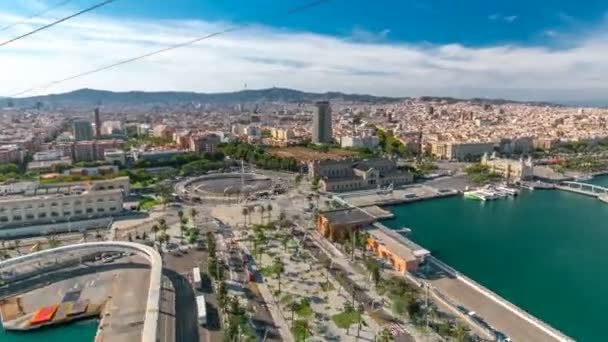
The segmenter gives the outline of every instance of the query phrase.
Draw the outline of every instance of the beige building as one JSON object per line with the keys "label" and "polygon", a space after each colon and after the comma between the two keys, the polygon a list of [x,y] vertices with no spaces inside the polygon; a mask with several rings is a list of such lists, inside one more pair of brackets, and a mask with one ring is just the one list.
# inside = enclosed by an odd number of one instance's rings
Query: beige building
{"label": "beige building", "polygon": [[194,136],[190,138],[190,150],[199,153],[215,153],[219,144],[220,144],[221,140],[219,136],[215,134],[208,134],[201,136]]}
{"label": "beige building", "polygon": [[529,180],[533,178],[533,172],[534,166],[531,158],[515,160],[504,158],[499,158],[493,153],[490,157],[486,153],[482,158],[481,163],[489,167],[490,171],[501,175],[506,179],[508,183],[521,181],[522,180]]}
{"label": "beige building", "polygon": [[379,158],[357,161],[349,159],[337,161],[329,160],[313,162],[309,165],[309,177],[318,179],[320,190],[324,192],[338,192],[351,191],[389,186],[390,185],[396,186],[406,184],[413,182],[413,174],[399,170],[394,162],[387,159]]}
{"label": "beige building", "polygon": [[279,140],[283,140],[284,141],[294,139],[294,134],[292,130],[290,129],[276,128],[272,128],[271,130],[271,134],[272,138]]}
{"label": "beige building", "polygon": [[123,212],[123,192],[117,189],[113,190],[94,191],[90,190],[81,191],[81,188],[56,189],[37,189],[34,194],[15,197],[5,197],[0,199],[0,228],[17,225],[27,225],[69,220],[74,221],[81,219],[104,217]]}
{"label": "beige building", "polygon": [[494,149],[495,143],[491,142],[430,142],[430,151],[432,155],[440,159],[449,160],[469,160],[478,158],[484,155],[484,153],[492,153]]}

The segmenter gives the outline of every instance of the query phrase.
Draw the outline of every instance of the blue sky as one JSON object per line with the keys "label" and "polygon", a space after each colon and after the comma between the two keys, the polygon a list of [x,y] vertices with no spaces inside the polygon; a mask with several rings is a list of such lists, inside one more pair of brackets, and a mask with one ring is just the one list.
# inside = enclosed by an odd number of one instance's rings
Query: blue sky
{"label": "blue sky", "polygon": [[[221,0],[118,0],[104,8],[56,27],[38,35],[0,49],[0,64],[9,66],[8,81],[0,86],[0,94],[9,93],[67,76],[124,58],[240,23],[256,24],[253,28],[233,33],[133,65],[38,91],[42,93],[72,90],[83,86],[116,90],[129,89],[215,91],[239,90],[246,83],[255,88],[281,86],[320,91],[334,90],[400,96],[434,95],[552,100],[560,99],[588,101],[601,100],[608,89],[608,62],[603,61],[608,50],[607,36],[608,2],[593,0],[580,1],[560,0],[551,1],[413,0],[333,0],[292,16],[283,15],[288,9],[308,2],[303,0]],[[0,26],[36,12],[61,0],[5,0],[6,5],[0,8]],[[0,34],[4,39],[17,35],[66,14],[88,6],[97,0],[74,0],[68,5]]]}

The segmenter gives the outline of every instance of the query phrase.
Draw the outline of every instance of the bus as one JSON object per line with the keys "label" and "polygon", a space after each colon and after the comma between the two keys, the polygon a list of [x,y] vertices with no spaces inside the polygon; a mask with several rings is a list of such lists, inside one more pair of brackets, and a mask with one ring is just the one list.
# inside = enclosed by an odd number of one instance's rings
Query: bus
{"label": "bus", "polygon": [[199,325],[204,326],[207,324],[206,305],[205,299],[204,295],[200,295],[196,297],[196,298],[198,314],[198,321]]}
{"label": "bus", "polygon": [[193,285],[195,289],[199,289],[200,290],[202,286],[201,277],[201,273],[199,268],[197,267],[195,267],[192,272],[193,274]]}

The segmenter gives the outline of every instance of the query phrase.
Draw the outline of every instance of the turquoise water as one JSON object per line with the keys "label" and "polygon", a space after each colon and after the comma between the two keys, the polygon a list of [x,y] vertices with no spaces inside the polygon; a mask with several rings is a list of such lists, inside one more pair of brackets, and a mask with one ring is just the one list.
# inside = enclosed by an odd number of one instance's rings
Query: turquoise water
{"label": "turquoise water", "polygon": [[97,330],[98,324],[97,320],[86,320],[53,327],[45,328],[39,330],[35,330],[27,332],[8,332],[0,328],[0,341],[3,342],[65,342],[91,342],[94,340]]}
{"label": "turquoise water", "polygon": [[[463,199],[459,197],[422,202],[392,207],[395,219],[385,221],[386,225],[393,228],[408,227],[412,229],[412,239],[431,251],[437,257],[505,298],[579,341],[608,341],[604,327],[608,310],[608,204],[590,197],[554,190],[529,191],[523,190],[518,198],[484,202]],[[608,177],[602,177],[591,181],[608,187]]]}

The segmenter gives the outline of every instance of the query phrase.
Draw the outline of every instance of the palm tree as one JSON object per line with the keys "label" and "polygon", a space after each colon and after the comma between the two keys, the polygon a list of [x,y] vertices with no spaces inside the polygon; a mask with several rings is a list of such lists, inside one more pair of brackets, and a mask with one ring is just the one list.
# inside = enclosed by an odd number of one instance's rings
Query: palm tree
{"label": "palm tree", "polygon": [[159,224],[159,228],[165,235],[168,229],[169,228],[167,223],[165,219],[163,218],[162,218],[158,220]]}
{"label": "palm tree", "polygon": [[154,242],[156,240],[156,236],[157,234],[160,230],[160,228],[158,224],[154,224],[153,226],[152,224],[151,231],[154,235],[153,234],[153,238]]}
{"label": "palm tree", "polygon": [[181,242],[183,245],[184,235],[188,229],[188,227],[182,222],[180,225],[180,236]]}
{"label": "palm tree", "polygon": [[81,233],[82,238],[83,242],[85,242],[86,243],[89,236],[89,232],[85,229],[86,230],[82,230]]}
{"label": "palm tree", "polygon": [[299,309],[299,304],[296,300],[292,300],[294,301],[290,302],[288,306],[291,312],[291,322],[293,328],[294,317],[294,313]]}
{"label": "palm tree", "polygon": [[273,208],[272,204],[269,203],[268,205],[267,203],[266,210],[268,214],[268,221],[270,222],[272,219],[272,214]]}
{"label": "palm tree", "polygon": [[241,211],[242,216],[243,214],[244,220],[244,227],[248,226],[247,225],[247,215],[249,214],[248,209],[247,207],[243,207]]}
{"label": "palm tree", "polygon": [[195,208],[191,208],[190,213],[190,214],[191,219],[192,221],[193,226],[194,224],[195,219],[198,214],[198,212]]}
{"label": "palm tree", "polygon": [[364,312],[364,308],[363,305],[359,305],[357,308],[358,323],[357,330],[356,341],[358,341],[360,334],[361,327],[362,321],[362,316]]}
{"label": "palm tree", "polygon": [[322,259],[322,263],[324,268],[325,268],[326,272],[326,283],[330,282],[329,281],[328,279],[329,275],[329,272],[331,268],[332,263],[331,259],[327,258],[323,258],[325,259]]}
{"label": "palm tree", "polygon": [[262,264],[263,258],[263,251],[260,247],[264,246],[267,242],[267,238],[264,233],[263,230],[258,228],[259,229],[256,229],[254,238],[257,246],[256,247],[259,259],[260,267],[261,269],[263,262]]}
{"label": "palm tree", "polygon": [[342,287],[344,280],[345,282],[345,277],[343,273],[342,272],[338,272],[335,277],[339,284],[338,296],[341,292]]}
{"label": "palm tree", "polygon": [[[57,240],[55,235],[49,235],[48,237],[47,235],[47,240],[49,247],[50,248],[52,249],[60,246],[61,245],[61,241]],[[19,240],[15,240],[16,243]]]}
{"label": "palm tree", "polygon": [[375,286],[377,287],[381,279],[381,277],[380,266],[376,264],[372,269],[371,273],[371,277],[373,281]]}
{"label": "palm tree", "polygon": [[285,251],[287,250],[287,246],[290,239],[290,236],[286,234],[285,234],[281,236],[281,243]]}
{"label": "palm tree", "polygon": [[279,259],[281,258],[276,257],[274,260],[273,265],[274,271],[278,278],[278,291],[280,294],[281,290],[281,275],[282,275],[284,271],[284,267],[283,262]]}
{"label": "palm tree", "polygon": [[282,210],[279,214],[278,221],[279,221],[279,225],[282,229],[284,227],[286,222],[286,215]]}
{"label": "palm tree", "polygon": [[375,339],[376,342],[390,342],[393,340],[390,331],[386,328],[384,328],[377,336]]}
{"label": "palm tree", "polygon": [[452,335],[457,342],[465,342],[467,333],[466,328],[460,320],[458,320],[455,325],[452,329]]}
{"label": "palm tree", "polygon": [[20,254],[21,256],[21,251],[19,250],[21,241],[18,239],[17,239],[13,241],[14,245],[14,247],[16,250],[19,256]]}
{"label": "palm tree", "polygon": [[260,216],[260,224],[263,225],[264,221],[264,214],[266,210],[264,206],[262,204],[259,208]]}

